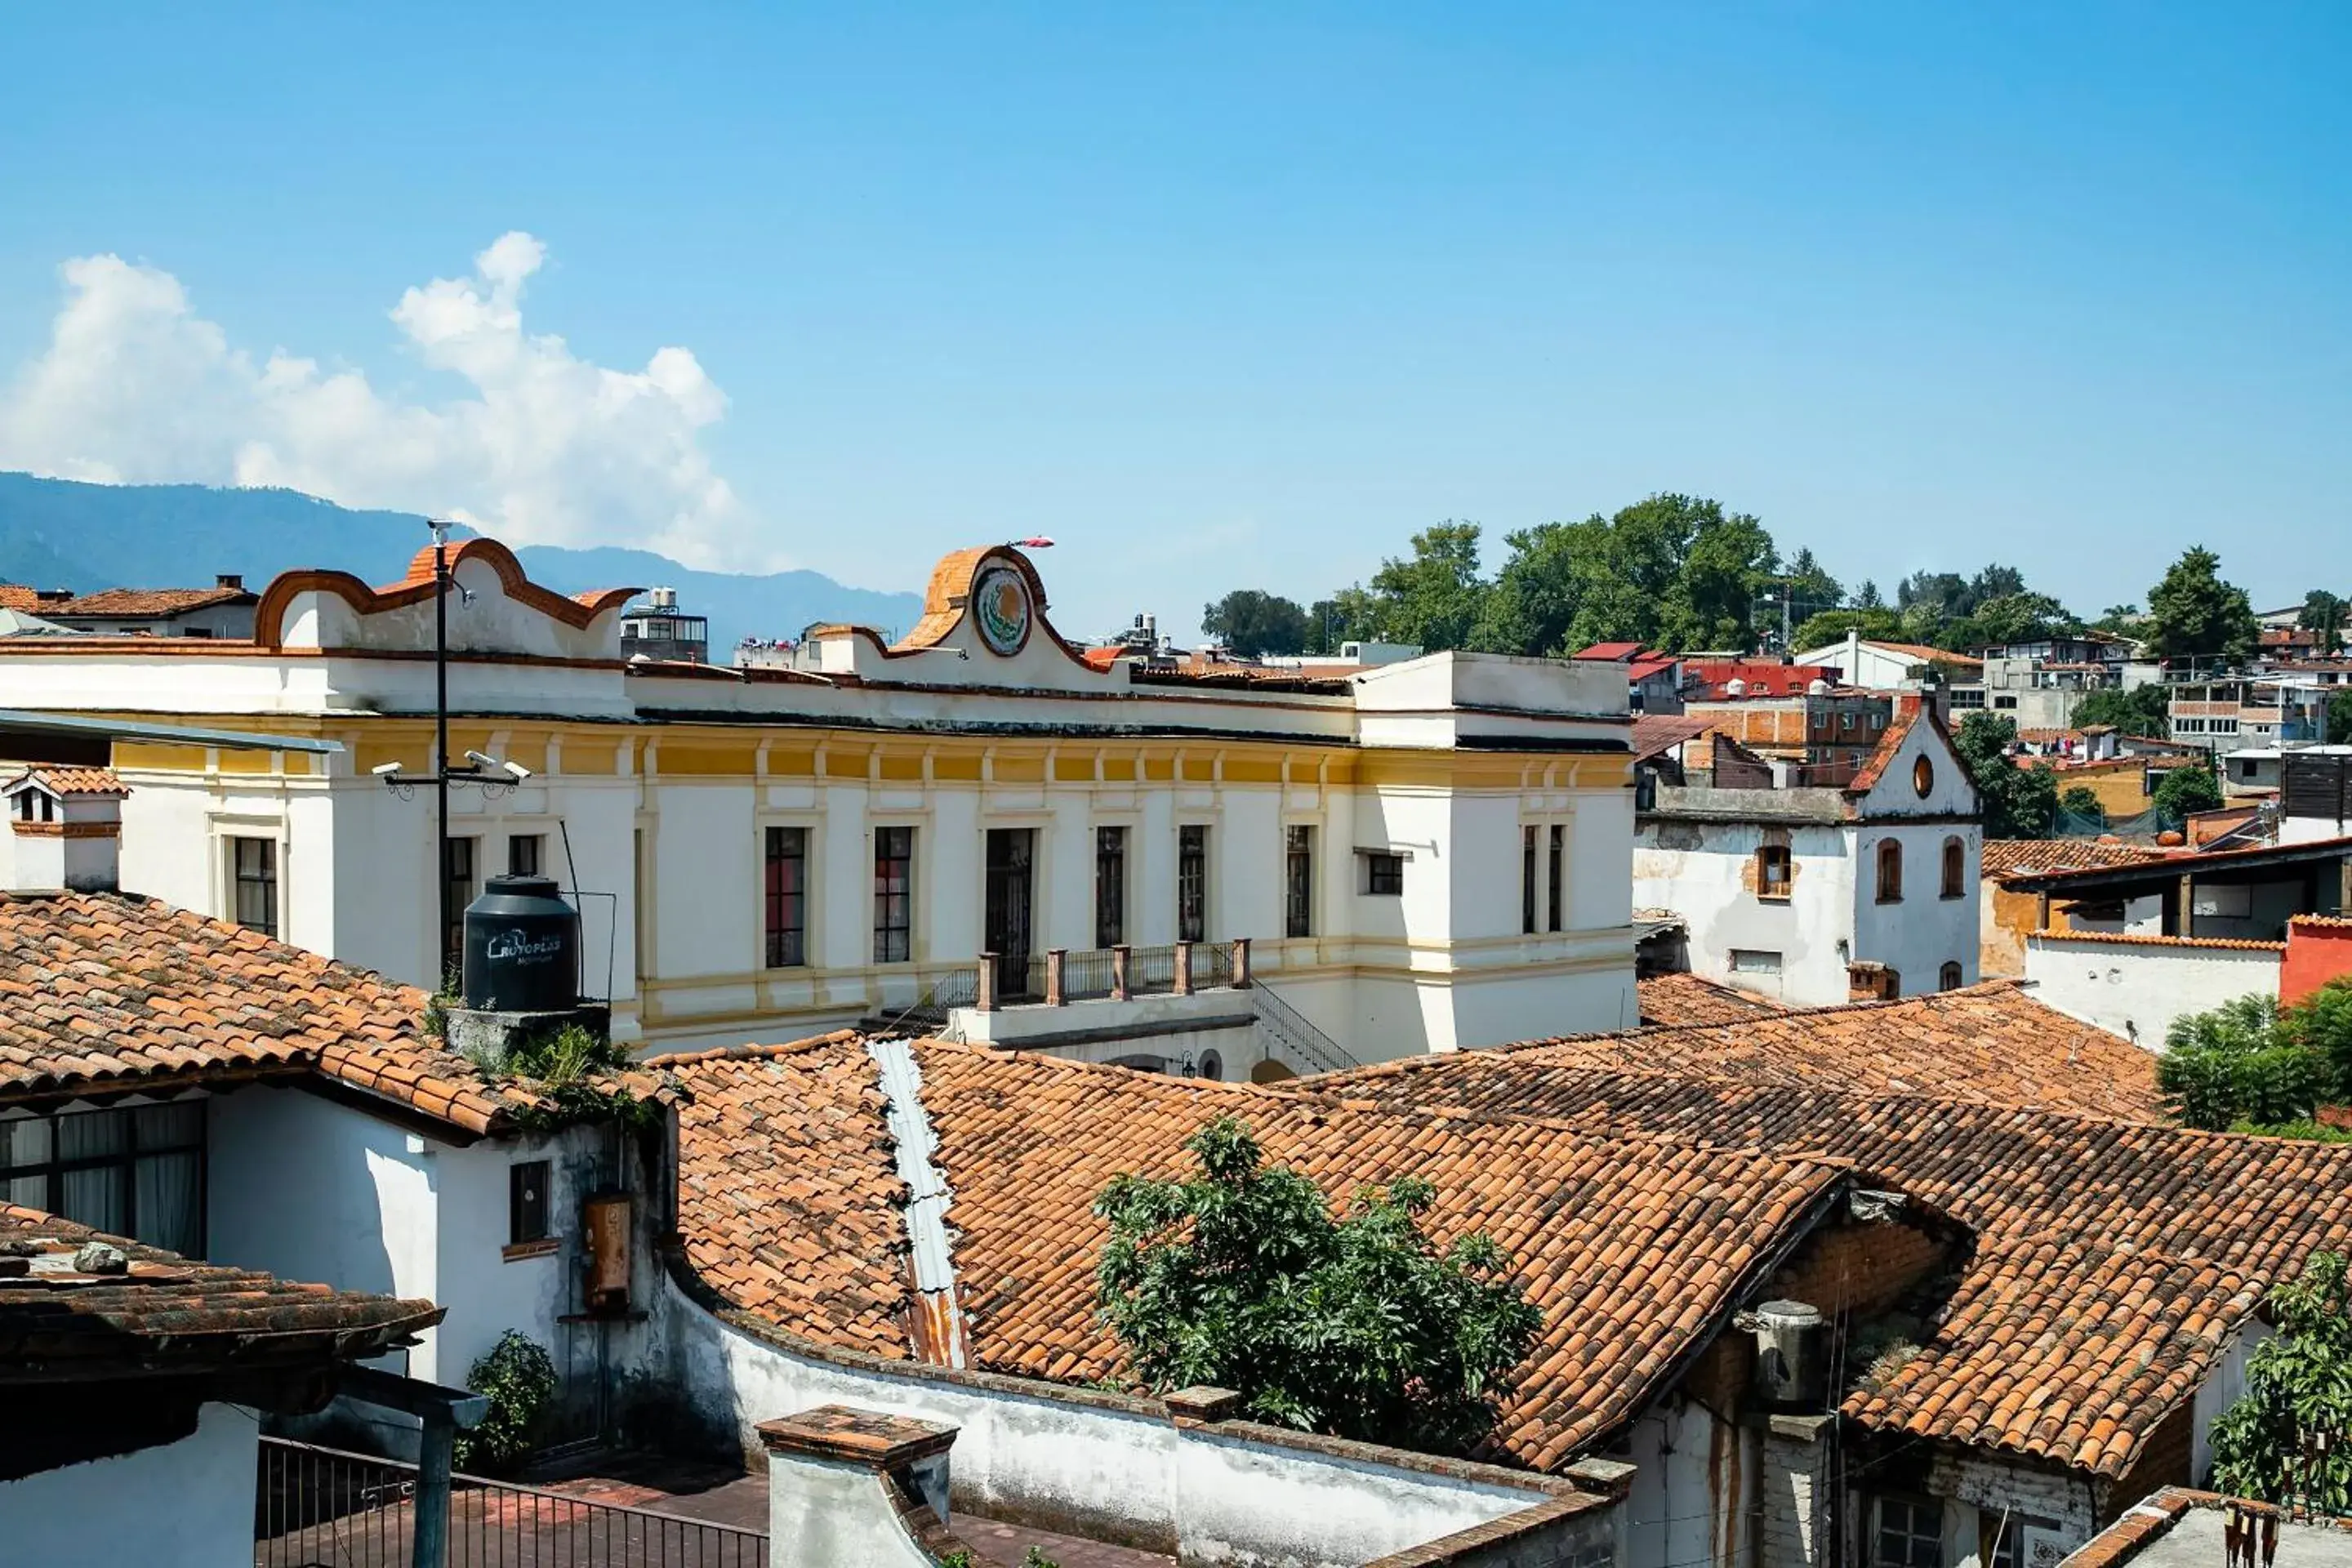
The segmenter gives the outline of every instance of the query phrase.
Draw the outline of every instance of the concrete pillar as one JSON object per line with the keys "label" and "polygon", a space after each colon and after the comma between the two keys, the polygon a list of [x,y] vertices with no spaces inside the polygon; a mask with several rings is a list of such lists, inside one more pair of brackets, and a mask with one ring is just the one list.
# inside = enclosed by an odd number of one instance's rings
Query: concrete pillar
{"label": "concrete pillar", "polygon": [[1130,1000],[1130,970],[1131,946],[1125,944],[1117,944],[1110,948],[1112,972],[1111,985],[1111,999],[1118,1001]]}
{"label": "concrete pillar", "polygon": [[789,1561],[797,1568],[928,1568],[961,1547],[948,1530],[949,1453],[958,1428],[838,1405],[827,1405],[759,1425],[757,1429],[769,1456],[770,1539],[790,1544]]}
{"label": "concrete pillar", "polygon": [[1066,950],[1060,948],[1049,948],[1045,954],[1045,1005],[1059,1007],[1066,1005]]}
{"label": "concrete pillar", "polygon": [[2194,937],[2193,874],[2183,873],[2179,879],[2177,931],[2173,934],[2184,937]]}
{"label": "concrete pillar", "polygon": [[1252,938],[1234,938],[1232,943],[1232,986],[1237,989],[1249,987],[1252,983],[1250,962]]}
{"label": "concrete pillar", "polygon": [[1772,1415],[1766,1417],[1760,1460],[1760,1528],[1757,1552],[1758,1568],[1820,1568],[1834,1557],[1835,1530],[1832,1509],[1832,1442],[1838,1417],[1832,1415]]}
{"label": "concrete pillar", "polygon": [[992,952],[982,952],[978,956],[978,972],[974,1006],[977,1011],[987,1014],[997,1009],[997,954]]}
{"label": "concrete pillar", "polygon": [[1189,995],[1193,993],[1192,973],[1193,942],[1179,941],[1174,948],[1173,974],[1173,993],[1179,995]]}

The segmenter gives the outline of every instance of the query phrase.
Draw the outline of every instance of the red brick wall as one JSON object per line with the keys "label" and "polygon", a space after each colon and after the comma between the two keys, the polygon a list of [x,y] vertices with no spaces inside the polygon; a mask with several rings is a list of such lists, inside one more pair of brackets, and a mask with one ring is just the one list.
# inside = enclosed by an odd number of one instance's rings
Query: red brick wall
{"label": "red brick wall", "polygon": [[1942,1242],[1922,1230],[1902,1223],[1860,1223],[1816,1233],[1773,1279],[1764,1296],[1804,1301],[1830,1316],[1847,1311],[1871,1313],[1889,1306],[1942,1265],[1947,1251]]}

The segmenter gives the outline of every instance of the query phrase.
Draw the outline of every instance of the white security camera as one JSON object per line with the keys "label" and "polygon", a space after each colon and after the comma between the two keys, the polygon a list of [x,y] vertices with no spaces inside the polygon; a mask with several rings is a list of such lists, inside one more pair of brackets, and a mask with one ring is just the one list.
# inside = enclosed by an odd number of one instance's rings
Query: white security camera
{"label": "white security camera", "polygon": [[531,770],[520,763],[509,760],[501,763],[502,768],[519,783],[535,775]]}
{"label": "white security camera", "polygon": [[371,770],[373,775],[380,777],[391,777],[398,774],[402,769],[402,764],[396,761],[377,765]]}
{"label": "white security camera", "polygon": [[468,750],[464,754],[467,760],[475,764],[478,768],[486,770],[498,769],[503,765],[498,760],[479,751]]}

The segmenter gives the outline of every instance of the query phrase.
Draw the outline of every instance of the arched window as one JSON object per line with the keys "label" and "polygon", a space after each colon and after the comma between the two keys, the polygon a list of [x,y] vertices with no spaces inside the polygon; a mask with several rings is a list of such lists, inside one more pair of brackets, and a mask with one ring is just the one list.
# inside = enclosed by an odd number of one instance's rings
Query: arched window
{"label": "arched window", "polygon": [[1942,847],[1942,882],[1941,896],[1946,899],[1958,899],[1965,896],[1966,850],[1962,839],[1956,836],[1946,838]]}
{"label": "arched window", "polygon": [[1959,988],[1963,983],[1963,967],[1957,962],[1948,962],[1942,967],[1939,973],[1939,990],[1949,991]]}
{"label": "arched window", "polygon": [[1876,900],[1881,903],[1898,902],[1903,899],[1903,855],[1900,841],[1892,837],[1881,840],[1877,851]]}

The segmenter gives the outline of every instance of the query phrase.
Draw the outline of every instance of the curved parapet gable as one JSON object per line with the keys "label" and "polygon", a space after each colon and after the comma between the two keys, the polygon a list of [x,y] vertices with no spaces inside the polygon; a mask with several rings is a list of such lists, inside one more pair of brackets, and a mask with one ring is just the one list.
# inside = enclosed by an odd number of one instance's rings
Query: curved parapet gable
{"label": "curved parapet gable", "polygon": [[[512,551],[493,539],[473,538],[448,547],[449,574],[463,592],[451,602],[447,638],[452,650],[573,658],[619,658],[618,611],[643,589],[623,586],[569,598],[531,582]],[[281,574],[264,590],[257,605],[254,641],[264,648],[419,650],[434,646],[434,552],[429,546],[414,557],[402,581],[378,588],[340,570],[299,569]]]}
{"label": "curved parapet gable", "polygon": [[887,645],[870,627],[842,626],[815,627],[810,635],[819,645],[824,672],[940,685],[1098,689],[1118,682],[1053,627],[1045,614],[1048,603],[1040,574],[1025,553],[1007,544],[957,550],[938,562],[927,584],[923,613],[903,638]]}

